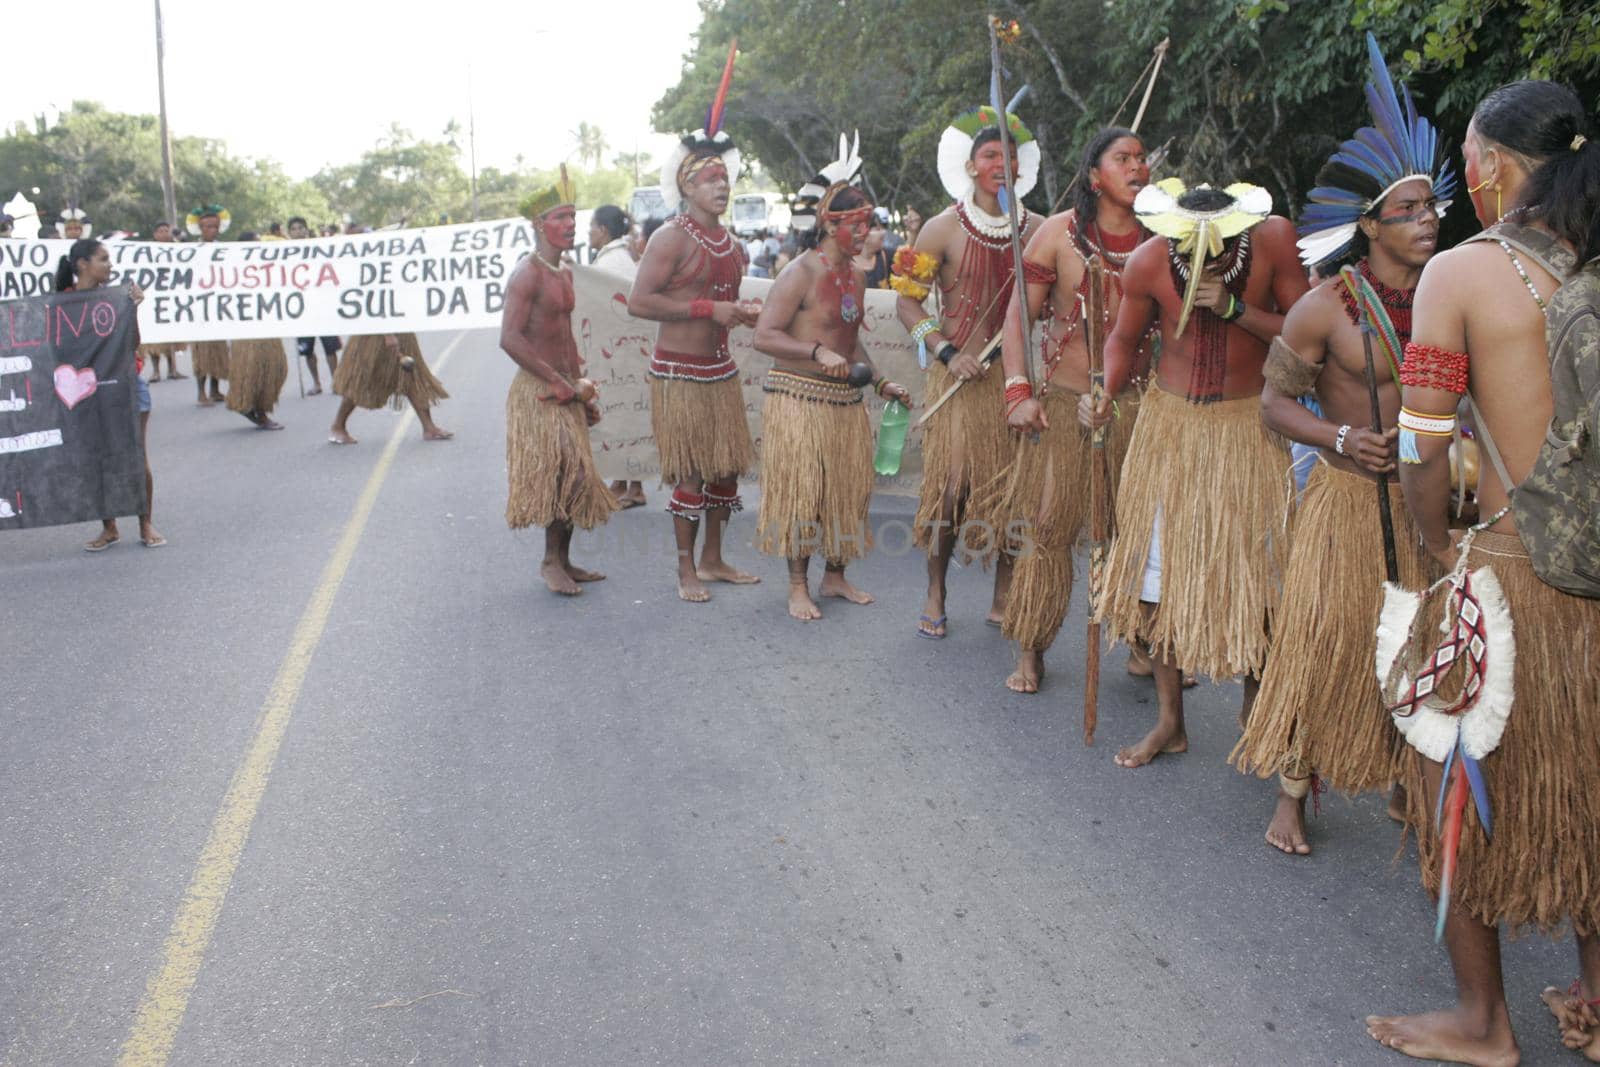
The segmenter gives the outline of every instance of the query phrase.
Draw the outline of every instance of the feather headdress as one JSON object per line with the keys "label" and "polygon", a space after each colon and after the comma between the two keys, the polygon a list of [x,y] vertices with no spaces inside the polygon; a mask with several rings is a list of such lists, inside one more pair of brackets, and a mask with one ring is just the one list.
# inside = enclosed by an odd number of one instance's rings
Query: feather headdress
{"label": "feather headdress", "polygon": [[[993,106],[984,105],[962,113],[944,131],[940,139],[937,159],[938,173],[946,191],[955,201],[971,198],[976,184],[965,168],[971,158],[973,141],[984,127],[999,127],[998,113]],[[1008,131],[1017,149],[1017,171],[1014,188],[1020,201],[1036,184],[1041,157],[1041,150],[1038,142],[1017,116],[1008,110],[1022,98],[1020,92],[1008,107],[1006,118]]]}
{"label": "feather headdress", "polygon": [[1399,185],[1418,178],[1428,183],[1438,201],[1437,213],[1442,218],[1454,192],[1456,179],[1446,148],[1429,120],[1419,115],[1409,89],[1402,85],[1397,91],[1374,35],[1366,34],[1370,72],[1365,92],[1374,125],[1360,128],[1328,161],[1367,177],[1380,192],[1376,195],[1335,185],[1321,185],[1308,192],[1308,203],[1297,222],[1301,260],[1309,266],[1338,260],[1348,253],[1359,219],[1371,211]]}
{"label": "feather headdress", "polygon": [[216,216],[219,221],[218,233],[226,233],[231,223],[231,215],[228,210],[216,204],[204,204],[196,207],[185,216],[185,228],[190,235],[197,236],[201,235],[200,223],[201,219],[207,216]]}
{"label": "feather headdress", "polygon": [[[1222,253],[1225,241],[1248,230],[1268,217],[1272,209],[1271,195],[1266,189],[1246,183],[1233,183],[1221,191],[1229,200],[1222,206],[1208,211],[1183,207],[1179,200],[1189,191],[1180,179],[1168,178],[1142,189],[1135,198],[1134,214],[1145,227],[1158,234],[1176,241],[1177,252],[1191,256],[1188,285],[1185,292],[1176,332],[1181,337],[1193,309],[1205,261]],[[1195,191],[1212,188],[1202,183]]]}
{"label": "feather headdress", "polygon": [[576,193],[575,183],[570,179],[564,162],[560,167],[558,180],[552,185],[535,191],[519,205],[522,216],[534,220],[558,207],[575,205]]}
{"label": "feather headdress", "polygon": [[737,39],[730,46],[717,91],[707,111],[704,127],[684,136],[663,162],[660,187],[664,203],[670,214],[676,214],[680,209],[683,193],[682,184],[686,177],[685,168],[701,158],[720,157],[726,169],[730,184],[738,179],[741,169],[741,156],[728,133],[722,129],[727,99],[737,53]]}
{"label": "feather headdress", "polygon": [[790,226],[796,231],[809,232],[817,227],[821,216],[826,212],[834,196],[842,189],[860,184],[863,162],[859,154],[859,131],[852,140],[840,133],[837,158],[822,168],[820,172],[798,190]]}

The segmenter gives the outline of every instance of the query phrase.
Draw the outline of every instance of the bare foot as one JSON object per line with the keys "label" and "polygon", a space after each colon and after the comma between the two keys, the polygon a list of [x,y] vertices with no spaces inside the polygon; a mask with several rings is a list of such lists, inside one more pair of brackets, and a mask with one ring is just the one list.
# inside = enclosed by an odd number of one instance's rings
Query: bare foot
{"label": "bare foot", "polygon": [[844,576],[843,572],[825,571],[819,589],[819,594],[824,597],[842,598],[859,605],[871,604],[876,600],[872,595],[852,585]]}
{"label": "bare foot", "polygon": [[1280,789],[1274,814],[1265,833],[1267,842],[1284,853],[1295,855],[1309,855],[1312,851],[1306,837],[1304,818],[1305,799],[1292,797]]}
{"label": "bare foot", "polygon": [[1014,692],[1028,694],[1037,693],[1044,673],[1042,652],[1037,651],[1021,650],[1015,670],[1005,680],[1006,687]]}
{"label": "bare foot", "polygon": [[679,571],[678,594],[681,600],[693,603],[703,603],[711,600],[711,594],[704,586],[700,578],[696,573]]}
{"label": "bare foot", "polygon": [[574,581],[581,583],[597,582],[605,580],[605,574],[596,571],[592,571],[576,566],[569,561],[563,567]]}
{"label": "bare foot", "polygon": [[541,564],[540,574],[550,591],[563,596],[576,596],[582,594],[582,589],[568,572],[557,561],[546,561]]}
{"label": "bare foot", "polygon": [[1600,1012],[1583,998],[1581,987],[1576,994],[1570,990],[1564,992],[1554,987],[1548,987],[1541,993],[1541,998],[1556,1020],[1562,1043],[1568,1050],[1581,1051],[1591,1062],[1600,1062]]}
{"label": "bare foot", "polygon": [[823,619],[823,615],[811,597],[806,582],[790,582],[788,599],[788,611],[791,617],[803,621],[811,621]]}
{"label": "bare foot", "polygon": [[1181,728],[1165,727],[1158,723],[1138,744],[1120,749],[1114,758],[1117,767],[1136,768],[1146,765],[1160,754],[1174,754],[1186,752],[1188,748],[1186,732]]}
{"label": "bare foot", "polygon": [[1502,1018],[1487,1028],[1467,1021],[1457,1009],[1407,1016],[1387,1017],[1369,1016],[1366,1020],[1369,1035],[1385,1047],[1418,1059],[1463,1063],[1479,1067],[1516,1067],[1520,1062],[1520,1053],[1510,1029],[1509,1019]]}
{"label": "bare foot", "polygon": [[998,628],[1003,626],[1005,610],[1004,605],[992,606],[990,611],[986,614],[984,622],[988,625]]}
{"label": "bare foot", "polygon": [[423,438],[426,441],[444,441],[452,439],[454,436],[453,432],[437,427],[424,431]]}
{"label": "bare foot", "polygon": [[758,584],[761,579],[757,576],[740,571],[723,561],[718,561],[710,564],[702,563],[696,570],[697,577],[704,582],[725,582],[733,584]]}
{"label": "bare foot", "polygon": [[319,383],[305,393],[308,396],[320,395],[323,391]]}
{"label": "bare foot", "polygon": [[257,429],[264,431],[280,431],[284,429],[283,424],[276,422],[264,413],[256,423]]}
{"label": "bare foot", "polygon": [[642,488],[627,492],[619,498],[620,503],[626,508],[644,506],[648,503]]}
{"label": "bare foot", "polygon": [[[1142,678],[1154,678],[1153,662],[1147,650],[1137,646],[1130,646],[1126,670],[1130,676]],[[1195,688],[1200,682],[1197,678],[1188,674],[1183,674],[1180,685],[1185,689]]]}
{"label": "bare foot", "polygon": [[1407,793],[1403,785],[1395,783],[1392,788],[1386,814],[1394,821],[1402,823],[1406,822]]}
{"label": "bare foot", "polygon": [[210,394],[210,400],[214,403],[220,403],[225,402],[226,398],[224,394],[217,390],[214,389]]}
{"label": "bare foot", "polygon": [[197,400],[197,406],[213,406],[218,402],[214,399],[210,398],[201,395]]}
{"label": "bare foot", "polygon": [[168,380],[186,380],[189,376],[178,372],[174,370],[168,374]]}
{"label": "bare foot", "polygon": [[338,445],[353,445],[359,442],[346,431],[338,429],[332,429],[329,434],[328,442]]}

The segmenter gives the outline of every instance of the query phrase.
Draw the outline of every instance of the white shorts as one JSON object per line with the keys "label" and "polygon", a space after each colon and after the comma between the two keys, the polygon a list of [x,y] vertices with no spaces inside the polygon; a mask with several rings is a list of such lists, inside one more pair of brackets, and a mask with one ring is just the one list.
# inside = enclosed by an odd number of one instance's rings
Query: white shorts
{"label": "white shorts", "polygon": [[1158,507],[1153,524],[1149,549],[1143,572],[1140,601],[1150,603],[1159,603],[1161,599],[1161,575],[1162,571],[1161,550],[1162,510]]}

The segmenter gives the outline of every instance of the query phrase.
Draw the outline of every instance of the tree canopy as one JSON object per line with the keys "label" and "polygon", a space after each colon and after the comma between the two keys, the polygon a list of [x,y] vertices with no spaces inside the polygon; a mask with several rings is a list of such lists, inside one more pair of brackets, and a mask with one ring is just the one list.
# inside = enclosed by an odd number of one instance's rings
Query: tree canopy
{"label": "tree canopy", "polygon": [[1040,181],[1029,206],[1046,211],[1063,195],[1087,138],[1117,115],[1127,125],[1139,106],[1138,81],[1159,41],[1171,43],[1140,131],[1150,147],[1166,146],[1165,170],[1191,181],[1253,181],[1269,188],[1281,210],[1292,210],[1335,143],[1366,122],[1364,29],[1373,30],[1393,67],[1456,146],[1477,100],[1496,84],[1534,75],[1572,84],[1590,109],[1600,108],[1600,12],[1590,0],[1331,0],[1322,4],[1278,0],[995,0],[992,8],[866,0],[702,0],[702,22],[679,82],[658,100],[653,117],[659,130],[678,133],[700,125],[733,38],[740,47],[724,124],[739,144],[790,190],[829,160],[839,132],[860,129],[869,190],[880,204],[934,211],[946,201],[933,167],[939,135],[953,116],[988,99],[990,70],[986,11],[1018,21],[1023,36],[1004,50],[1007,96],[1026,83],[1031,91],[1019,110],[1044,149]]}

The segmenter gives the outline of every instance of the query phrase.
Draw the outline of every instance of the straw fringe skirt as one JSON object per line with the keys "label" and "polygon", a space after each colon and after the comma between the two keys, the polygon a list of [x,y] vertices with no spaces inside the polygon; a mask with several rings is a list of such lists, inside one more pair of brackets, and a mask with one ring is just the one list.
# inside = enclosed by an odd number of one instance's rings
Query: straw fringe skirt
{"label": "straw fringe skirt", "polygon": [[652,427],[659,454],[663,484],[673,484],[700,479],[709,483],[737,477],[753,467],[755,455],[747,420],[741,379],[736,376],[712,383],[653,376],[649,377]]}
{"label": "straw fringe skirt", "polygon": [[194,375],[227,380],[230,372],[230,362],[229,343],[225,341],[199,341],[190,343],[192,371]]}
{"label": "straw fringe skirt", "polygon": [[[1144,396],[1137,427],[1124,464],[1117,504],[1117,537],[1110,551],[1100,616],[1111,638],[1146,641],[1157,656],[1172,657],[1183,671],[1223,679],[1246,673],[1259,674],[1265,662],[1286,550],[1292,484],[1286,443],[1262,426],[1257,396],[1199,406],[1153,384]],[[1160,516],[1160,601],[1147,623],[1139,596],[1158,512]]]}
{"label": "straw fringe skirt", "polygon": [[[930,419],[923,438],[923,472],[918,509],[913,524],[914,545],[925,550],[931,547],[947,491],[953,496],[954,512],[949,518],[962,533],[960,541],[965,551],[988,558],[995,549],[994,540],[980,524],[965,525],[972,514],[970,496],[1004,475],[1016,447],[1004,420],[1003,373],[994,365],[985,377],[969,381]],[[931,405],[957,381],[943,364],[930,362],[923,397]]]}
{"label": "straw fringe skirt", "polygon": [[554,404],[543,401],[549,387],[537,377],[520,369],[511,384],[506,403],[506,444],[509,491],[506,518],[509,528],[546,527],[561,521],[586,530],[604,523],[619,506],[595,468],[584,407],[581,403]]}
{"label": "straw fringe skirt", "polygon": [[819,383],[815,399],[773,384],[796,376],[774,374],[770,378],[763,412],[762,487],[756,546],[764,553],[789,559],[821,554],[831,566],[864,557],[871,543],[867,520],[874,479],[872,434],[859,389],[835,383]]}
{"label": "straw fringe skirt", "polygon": [[[1535,927],[1554,935],[1568,917],[1582,937],[1600,933],[1600,650],[1600,600],[1573,597],[1543,583],[1534,573],[1518,536],[1484,532],[1477,535],[1470,554],[1472,567],[1490,566],[1501,584],[1513,619],[1516,648],[1514,701],[1500,745],[1480,762],[1492,804],[1493,836],[1487,838],[1470,802],[1467,806],[1451,900],[1481,922]],[[1397,779],[1407,787],[1409,825],[1417,831],[1423,885],[1437,894],[1443,852],[1434,814],[1436,796],[1425,787],[1424,769],[1428,761],[1408,745],[1401,745]]]}
{"label": "straw fringe skirt", "polygon": [[281,341],[277,338],[234,341],[229,362],[229,386],[226,403],[229,410],[241,413],[260,411],[270,413],[276,405],[287,376],[287,357]]}
{"label": "straw fringe skirt", "polygon": [[[1074,552],[1088,535],[1092,514],[1091,479],[1092,433],[1077,421],[1078,392],[1052,387],[1041,400],[1050,427],[1036,443],[1024,438],[1015,441],[1015,456],[1010,466],[974,495],[968,509],[973,520],[984,525],[1017,558],[1003,624],[1004,635],[1030,651],[1049,649],[1068,611],[1074,578]],[[1119,418],[1107,427],[1106,446],[1110,480],[1106,492],[1114,494],[1140,405],[1138,393],[1129,390],[1118,401]]]}
{"label": "straw fringe skirt", "polygon": [[[1402,742],[1383,704],[1375,671],[1376,632],[1383,602],[1384,550],[1374,481],[1318,462],[1310,475],[1298,513],[1267,666],[1246,730],[1230,758],[1241,771],[1265,777],[1278,772],[1300,780],[1315,772],[1335,788],[1351,792],[1384,789],[1392,779],[1396,746]],[[1427,585],[1430,568],[1397,483],[1391,481],[1390,493],[1401,585],[1418,591]]]}
{"label": "straw fringe skirt", "polygon": [[[339,362],[332,384],[333,391],[364,409],[378,409],[393,401],[398,411],[404,399],[421,408],[430,407],[449,396],[437,377],[431,371],[423,357],[415,333],[398,334],[399,354],[392,353],[384,343],[384,335],[360,335],[352,338]],[[412,369],[405,370],[400,361],[407,356],[413,360]]]}

